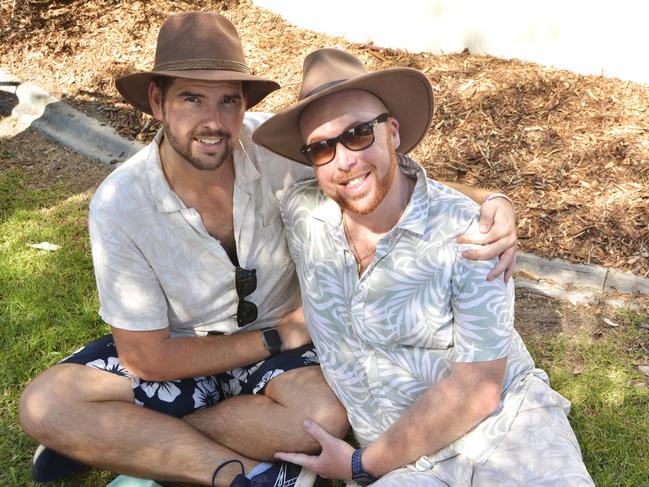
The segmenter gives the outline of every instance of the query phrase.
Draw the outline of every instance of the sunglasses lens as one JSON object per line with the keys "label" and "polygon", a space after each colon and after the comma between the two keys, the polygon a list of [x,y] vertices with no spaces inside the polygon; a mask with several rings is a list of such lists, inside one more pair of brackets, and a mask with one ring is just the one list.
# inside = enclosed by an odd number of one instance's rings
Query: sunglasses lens
{"label": "sunglasses lens", "polygon": [[335,152],[335,146],[330,144],[326,141],[322,141],[309,145],[308,156],[311,162],[315,165],[321,165],[326,163],[333,159]]}
{"label": "sunglasses lens", "polygon": [[249,270],[238,267],[236,267],[235,282],[237,293],[240,298],[246,297],[254,292],[257,286],[256,269]]}
{"label": "sunglasses lens", "polygon": [[253,322],[257,319],[258,315],[258,310],[255,304],[251,302],[242,300],[239,303],[237,311],[237,323],[239,327],[244,326]]}
{"label": "sunglasses lens", "polygon": [[374,139],[373,132],[373,128],[372,124],[363,124],[344,132],[341,136],[341,141],[345,147],[351,150],[356,150],[354,151],[362,150],[368,147],[372,144]]}

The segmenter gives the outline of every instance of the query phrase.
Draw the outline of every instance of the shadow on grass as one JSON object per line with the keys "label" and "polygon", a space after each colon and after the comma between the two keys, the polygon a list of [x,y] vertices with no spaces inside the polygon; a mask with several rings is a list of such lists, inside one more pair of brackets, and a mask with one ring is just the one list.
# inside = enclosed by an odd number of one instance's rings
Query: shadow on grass
{"label": "shadow on grass", "polygon": [[[13,214],[0,223],[0,360],[4,364],[0,371],[3,393],[0,403],[0,420],[3,433],[0,437],[0,464],[6,467],[0,474],[0,485],[26,486],[29,482],[29,461],[36,445],[19,428],[17,413],[19,396],[28,381],[88,341],[106,332],[106,327],[97,316],[97,300],[85,224],[87,198],[59,191],[48,198],[49,206],[45,212],[30,202],[23,204],[19,194],[14,194]],[[51,252],[30,248],[28,243],[42,241],[59,242],[59,250]]]}

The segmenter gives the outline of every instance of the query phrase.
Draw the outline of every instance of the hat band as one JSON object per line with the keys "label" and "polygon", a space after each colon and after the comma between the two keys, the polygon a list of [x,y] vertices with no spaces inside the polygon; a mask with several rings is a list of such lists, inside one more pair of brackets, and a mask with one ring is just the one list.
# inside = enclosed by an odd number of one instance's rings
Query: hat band
{"label": "hat band", "polygon": [[223,70],[240,72],[250,74],[251,72],[248,66],[241,62],[229,60],[213,59],[205,58],[203,59],[186,59],[161,63],[154,66],[154,71],[174,71],[197,70]]}
{"label": "hat band", "polygon": [[336,80],[329,82],[323,84],[318,86],[310,91],[305,95],[300,97],[299,100],[302,100],[309,97],[314,95],[331,87],[347,81],[347,79],[339,79],[341,80]]}

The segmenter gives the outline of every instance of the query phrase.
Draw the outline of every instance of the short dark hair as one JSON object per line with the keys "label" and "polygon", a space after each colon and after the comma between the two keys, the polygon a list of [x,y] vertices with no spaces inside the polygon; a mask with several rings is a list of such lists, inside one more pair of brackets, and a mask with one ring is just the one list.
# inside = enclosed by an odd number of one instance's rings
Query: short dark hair
{"label": "short dark hair", "polygon": [[168,90],[172,83],[173,83],[174,79],[173,77],[163,76],[154,76],[151,81],[161,92],[161,104],[163,104]]}

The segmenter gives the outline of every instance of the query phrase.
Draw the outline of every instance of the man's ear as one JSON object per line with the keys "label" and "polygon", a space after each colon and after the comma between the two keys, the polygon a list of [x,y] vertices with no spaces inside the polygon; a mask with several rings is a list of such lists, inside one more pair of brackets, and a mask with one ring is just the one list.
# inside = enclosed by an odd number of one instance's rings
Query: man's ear
{"label": "man's ear", "polygon": [[163,120],[163,111],[162,107],[163,103],[163,95],[161,89],[151,80],[148,87],[148,96],[153,115],[156,120],[161,121]]}
{"label": "man's ear", "polygon": [[392,142],[393,147],[395,150],[399,147],[400,143],[399,127],[400,127],[399,123],[397,119],[393,117],[389,117],[388,121],[389,123],[389,129],[390,135]]}

